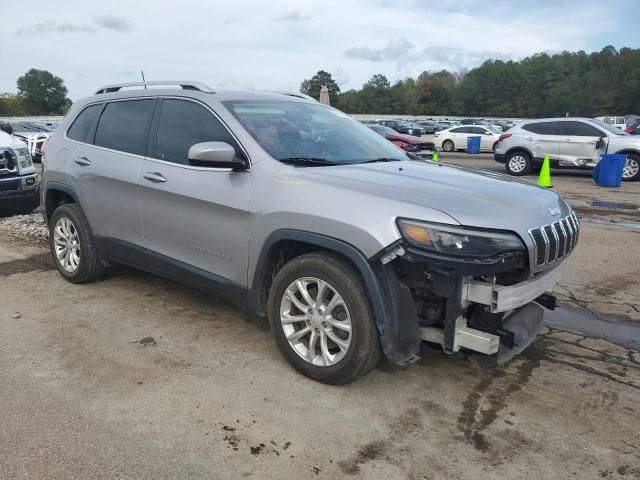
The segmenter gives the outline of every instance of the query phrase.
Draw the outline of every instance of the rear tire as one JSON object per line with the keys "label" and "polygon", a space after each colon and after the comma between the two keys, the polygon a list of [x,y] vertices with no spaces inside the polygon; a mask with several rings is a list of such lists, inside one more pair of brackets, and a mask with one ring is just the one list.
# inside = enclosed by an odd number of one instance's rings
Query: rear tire
{"label": "rear tire", "polygon": [[522,176],[531,171],[531,160],[530,156],[526,153],[521,151],[516,151],[508,154],[505,159],[505,167],[508,174],[515,176]]}
{"label": "rear tire", "polygon": [[95,282],[104,272],[104,266],[101,259],[88,223],[80,207],[76,204],[64,204],[55,210],[49,223],[49,240],[51,252],[56,266],[61,275],[71,283],[79,284]]}
{"label": "rear tire", "polygon": [[297,370],[312,379],[329,384],[345,384],[370,371],[380,361],[381,351],[379,335],[362,281],[351,265],[335,254],[324,252],[302,255],[285,264],[275,277],[270,291],[268,307],[271,331],[278,348],[287,361]]}
{"label": "rear tire", "polygon": [[453,141],[449,140],[445,140],[442,144],[442,149],[446,152],[453,152],[455,148]]}
{"label": "rear tire", "polygon": [[640,180],[640,155],[632,154],[627,154],[627,161],[624,168],[622,180],[627,181],[636,181]]}

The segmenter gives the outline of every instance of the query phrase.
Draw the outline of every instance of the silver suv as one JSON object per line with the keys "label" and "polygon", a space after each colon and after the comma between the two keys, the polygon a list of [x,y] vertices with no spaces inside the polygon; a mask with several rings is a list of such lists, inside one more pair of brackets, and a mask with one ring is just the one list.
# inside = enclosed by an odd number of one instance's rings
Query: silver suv
{"label": "silver suv", "polygon": [[448,354],[466,348],[507,360],[531,344],[542,323],[542,305],[552,309],[555,299],[546,293],[553,287],[578,239],[579,224],[574,213],[555,192],[491,172],[476,172],[411,156],[340,111],[314,101],[273,93],[214,91],[205,85],[189,82],[161,82],[167,88],[125,89],[121,87],[159,87],[156,83],[103,86],[94,96],[75,103],[49,142],[43,163],[42,210],[50,229],[50,245],[59,273],[73,284],[95,281],[111,263],[129,264],[219,295],[258,315],[268,317],[277,346],[292,366],[315,380],[343,384],[371,370],[383,355],[400,366],[418,360],[422,340],[439,343]]}
{"label": "silver suv", "polygon": [[640,180],[640,138],[628,134],[621,130],[598,119],[576,118],[549,118],[522,122],[501,135],[495,149],[494,160],[505,164],[507,172],[513,175],[520,176],[540,167],[545,155],[549,155],[551,166],[555,168],[593,168],[599,161],[601,155],[606,153],[627,154],[627,159],[623,174],[623,180]]}

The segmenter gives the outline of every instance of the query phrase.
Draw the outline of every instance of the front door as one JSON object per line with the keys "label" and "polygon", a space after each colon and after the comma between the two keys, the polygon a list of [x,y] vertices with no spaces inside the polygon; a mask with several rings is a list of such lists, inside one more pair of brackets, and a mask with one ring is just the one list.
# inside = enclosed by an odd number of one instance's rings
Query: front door
{"label": "front door", "polygon": [[604,133],[595,127],[586,123],[575,121],[566,121],[562,123],[564,128],[562,138],[560,144],[560,154],[559,152],[560,165],[570,166],[573,165],[591,165],[596,164],[606,147],[606,140],[599,143],[601,137],[607,137]]}
{"label": "front door", "polygon": [[191,166],[187,157],[189,148],[196,143],[211,141],[226,142],[233,146],[240,157],[245,155],[232,135],[209,108],[192,100],[168,98],[159,100],[157,119],[152,132],[150,156],[143,161],[139,177],[143,233],[146,247],[157,260],[185,272],[193,268],[195,273],[211,274],[210,278],[224,285],[246,286],[247,280],[250,187],[251,183],[251,171],[233,171],[225,169]]}

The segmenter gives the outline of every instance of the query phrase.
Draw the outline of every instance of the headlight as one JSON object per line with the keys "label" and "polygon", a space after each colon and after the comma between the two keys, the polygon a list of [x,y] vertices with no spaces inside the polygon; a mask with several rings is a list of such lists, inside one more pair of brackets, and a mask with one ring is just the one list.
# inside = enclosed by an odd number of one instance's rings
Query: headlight
{"label": "headlight", "polygon": [[503,232],[477,230],[468,228],[426,223],[408,220],[400,219],[398,225],[405,240],[414,246],[441,254],[465,257],[488,258],[511,252],[521,252],[525,250],[525,246],[517,235]]}

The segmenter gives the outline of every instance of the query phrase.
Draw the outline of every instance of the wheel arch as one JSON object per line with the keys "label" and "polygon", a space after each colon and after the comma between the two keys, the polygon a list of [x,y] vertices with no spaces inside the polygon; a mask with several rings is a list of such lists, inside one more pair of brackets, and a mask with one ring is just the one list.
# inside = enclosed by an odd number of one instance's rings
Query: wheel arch
{"label": "wheel arch", "polygon": [[328,251],[337,254],[353,266],[360,275],[364,283],[376,315],[376,300],[379,300],[379,309],[382,304],[380,291],[373,271],[366,257],[354,246],[342,240],[313,232],[291,229],[282,229],[273,232],[268,236],[263,245],[255,266],[254,274],[249,291],[249,307],[260,314],[265,314],[268,295],[273,279],[282,266],[287,262],[301,255],[317,251]]}
{"label": "wheel arch", "polygon": [[520,146],[514,146],[509,149],[504,153],[505,163],[506,163],[508,156],[513,153],[518,152],[522,152],[526,153],[529,157],[530,161],[533,161],[534,157],[533,152],[532,154],[531,150],[526,147]]}
{"label": "wheel arch", "polygon": [[636,156],[640,157],[640,151],[629,148],[624,148],[620,150],[615,152],[615,154],[632,154]]}
{"label": "wheel arch", "polygon": [[249,309],[261,316],[266,316],[268,296],[275,275],[286,262],[302,254],[317,251],[331,252],[346,260],[359,274],[362,279],[380,337],[382,348],[386,357],[395,364],[404,365],[415,361],[418,357],[420,338],[418,334],[417,315],[408,313],[414,308],[408,289],[400,286],[390,264],[383,265],[375,255],[375,261],[371,262],[354,246],[342,240],[312,232],[288,229],[274,231],[265,241],[255,267],[255,272],[248,294],[247,301]]}
{"label": "wheel arch", "polygon": [[43,215],[47,224],[48,224],[55,209],[61,205],[69,203],[77,203],[82,209],[77,195],[73,189],[66,185],[55,182],[51,182],[47,186],[42,198],[44,202]]}

